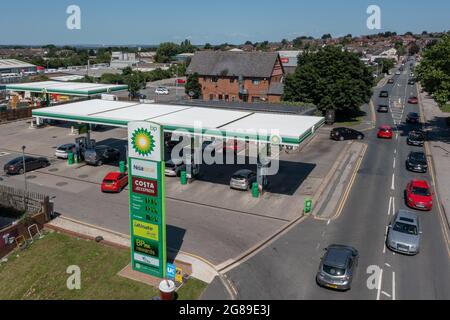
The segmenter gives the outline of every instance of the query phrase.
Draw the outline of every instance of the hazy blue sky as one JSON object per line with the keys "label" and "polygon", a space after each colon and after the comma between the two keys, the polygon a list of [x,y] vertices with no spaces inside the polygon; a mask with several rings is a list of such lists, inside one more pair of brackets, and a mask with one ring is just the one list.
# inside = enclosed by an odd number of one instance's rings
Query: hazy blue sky
{"label": "hazy blue sky", "polygon": [[[410,0],[261,0],[193,0],[189,1],[173,0],[168,1],[142,0],[117,1],[113,0],[24,0],[2,1],[0,12],[0,44],[157,44],[164,41],[179,42],[188,37],[195,44],[214,43],[241,43],[247,40],[255,41],[292,39],[300,35],[311,35],[317,37],[327,33],[337,36],[350,33],[357,35],[375,33],[366,27],[367,7],[372,4],[380,5],[382,12],[382,31],[413,32],[450,30],[450,0],[430,0],[426,1]],[[73,3],[81,8],[82,30],[69,31],[66,27],[66,8]]]}

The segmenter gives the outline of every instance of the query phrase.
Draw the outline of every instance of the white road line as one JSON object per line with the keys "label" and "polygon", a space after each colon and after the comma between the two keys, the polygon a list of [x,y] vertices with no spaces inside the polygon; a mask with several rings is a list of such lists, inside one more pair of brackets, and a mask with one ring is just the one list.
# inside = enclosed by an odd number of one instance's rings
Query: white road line
{"label": "white road line", "polygon": [[392,202],[392,212],[394,216],[396,212],[395,209],[395,197],[392,197],[393,201]]}
{"label": "white road line", "polygon": [[394,158],[393,167],[394,170],[396,167],[396,158]]}
{"label": "white road line", "polygon": [[381,293],[389,298],[391,298],[391,295],[390,295],[384,291],[382,291],[383,292]]}
{"label": "white road line", "polygon": [[387,242],[388,231],[388,227],[386,227],[385,239],[384,243],[383,254],[386,254],[387,248],[386,242]]}
{"label": "white road line", "polygon": [[397,154],[397,149],[395,149],[394,154]]}
{"label": "white road line", "polygon": [[388,216],[390,216],[391,212],[393,198],[391,197],[390,196],[389,207],[388,212]]}
{"label": "white road line", "polygon": [[392,291],[392,300],[394,300],[395,302],[396,298],[396,283],[395,272],[393,272],[393,276]]}
{"label": "white road line", "polygon": [[385,263],[385,266],[389,267],[390,269],[391,267],[391,265],[387,263]]}
{"label": "white road line", "polygon": [[381,269],[380,273],[380,277],[378,281],[378,285],[377,300],[378,301],[380,300],[381,296],[382,279],[383,275],[383,269]]}
{"label": "white road line", "polygon": [[395,188],[395,174],[393,174],[392,177],[392,181],[391,190],[393,190],[394,192]]}
{"label": "white road line", "polygon": [[331,222],[331,218],[330,220],[328,220],[327,224],[328,226]]}

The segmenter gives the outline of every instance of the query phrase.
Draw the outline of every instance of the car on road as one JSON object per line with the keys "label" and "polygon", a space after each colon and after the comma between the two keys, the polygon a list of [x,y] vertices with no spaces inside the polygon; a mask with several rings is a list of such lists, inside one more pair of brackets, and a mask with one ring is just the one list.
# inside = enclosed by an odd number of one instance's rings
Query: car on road
{"label": "car on road", "polygon": [[182,162],[176,162],[172,160],[169,160],[165,162],[165,175],[169,177],[177,177],[181,176],[181,172],[184,171],[186,171],[186,165]]}
{"label": "car on road", "polygon": [[58,147],[55,152],[55,156],[60,159],[68,159],[68,154],[76,148],[76,145],[74,144],[65,144]]}
{"label": "car on road", "polygon": [[388,80],[388,84],[394,84],[395,82],[396,81],[392,78]]}
{"label": "car on road", "polygon": [[433,194],[430,189],[428,182],[423,180],[412,180],[407,186],[405,193],[406,198],[406,202],[409,207],[413,209],[424,211],[431,211],[433,208]]}
{"label": "car on road", "polygon": [[388,228],[388,233],[386,241],[386,246],[391,250],[395,252],[407,255],[416,255],[420,252],[421,235],[422,233],[420,227],[419,219],[417,215],[411,212],[402,209],[396,214]]}
{"label": "car on road", "polygon": [[379,105],[377,111],[380,113],[388,113],[389,111],[389,106],[387,105]]}
{"label": "car on road", "polygon": [[414,96],[412,98],[411,96],[408,100],[408,103],[411,104],[418,104],[418,98]]}
{"label": "car on road", "polygon": [[118,149],[106,146],[101,145],[96,147],[93,149],[89,149],[85,151],[84,157],[85,161],[88,165],[97,166],[101,166],[106,163],[111,163],[119,160],[121,155]]}
{"label": "car on road", "polygon": [[365,136],[362,132],[352,129],[343,127],[339,128],[334,128],[331,132],[329,137],[333,140],[340,141],[357,139],[358,140],[362,140],[366,137]]}
{"label": "car on road", "polygon": [[128,174],[124,173],[116,172],[111,172],[106,175],[102,182],[101,189],[102,192],[107,193],[120,193],[128,184]]}
{"label": "car on road", "polygon": [[412,146],[416,146],[420,147],[424,146],[425,140],[425,135],[423,132],[419,131],[412,131],[408,134],[407,143],[408,145]]}
{"label": "car on road", "polygon": [[231,189],[242,190],[246,191],[250,190],[252,186],[257,180],[257,174],[253,171],[245,169],[244,170],[240,170],[233,174],[230,181],[230,187]]}
{"label": "car on road", "polygon": [[8,175],[23,174],[26,172],[28,172],[43,168],[50,166],[50,163],[48,159],[44,157],[37,157],[25,156],[25,167],[24,169],[23,157],[18,157],[10,161],[4,165],[4,172]]}
{"label": "car on road", "polygon": [[408,82],[408,85],[415,85],[415,83],[416,83],[414,79],[410,79]]}
{"label": "car on road", "polygon": [[358,251],[353,247],[341,245],[332,245],[325,249],[326,252],[321,261],[316,278],[317,283],[321,286],[332,289],[346,291],[351,289],[352,282],[357,268],[359,257]]}
{"label": "car on road", "polygon": [[397,75],[401,75],[401,71],[397,71],[396,74]]}
{"label": "car on road", "polygon": [[378,133],[377,135],[379,139],[392,139],[393,137],[393,128],[390,126],[381,126],[378,131]]}
{"label": "car on road", "polygon": [[411,152],[408,157],[406,161],[406,166],[407,170],[414,172],[421,173],[426,173],[428,170],[428,164],[426,156],[424,152]]}
{"label": "car on road", "polygon": [[420,116],[419,114],[414,112],[410,112],[410,114],[409,112],[406,118],[406,122],[409,123],[420,123]]}
{"label": "car on road", "polygon": [[165,87],[158,87],[155,91],[156,94],[159,95],[169,95],[170,93],[169,89]]}
{"label": "car on road", "polygon": [[389,92],[384,90],[385,91],[381,91],[379,95],[380,98],[389,98]]}

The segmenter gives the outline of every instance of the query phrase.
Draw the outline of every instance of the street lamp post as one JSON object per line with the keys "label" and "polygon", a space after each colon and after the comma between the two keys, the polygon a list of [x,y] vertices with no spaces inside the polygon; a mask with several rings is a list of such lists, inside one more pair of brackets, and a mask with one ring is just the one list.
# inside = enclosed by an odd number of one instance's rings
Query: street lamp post
{"label": "street lamp post", "polygon": [[26,212],[27,208],[27,200],[26,202],[28,189],[27,183],[26,166],[25,156],[25,152],[26,146],[22,146],[22,157],[23,163],[24,181],[25,188],[24,195],[24,209]]}

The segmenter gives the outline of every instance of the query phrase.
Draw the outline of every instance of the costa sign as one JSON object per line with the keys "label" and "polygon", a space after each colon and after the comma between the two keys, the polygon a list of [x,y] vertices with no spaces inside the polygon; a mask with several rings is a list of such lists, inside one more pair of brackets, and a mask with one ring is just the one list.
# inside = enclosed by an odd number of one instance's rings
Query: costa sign
{"label": "costa sign", "polygon": [[153,197],[158,197],[158,182],[153,180],[149,180],[141,178],[133,177],[132,180],[132,192],[135,193]]}

